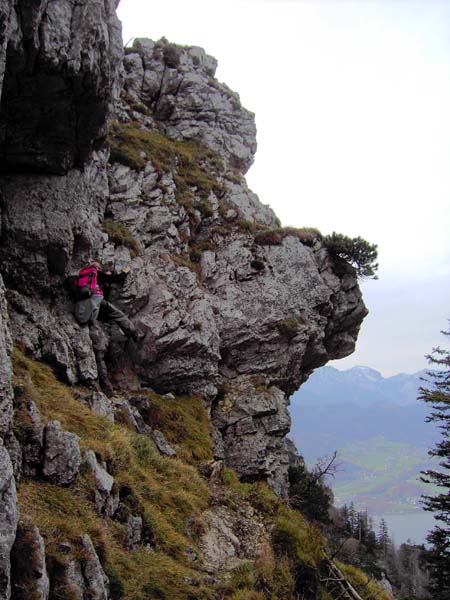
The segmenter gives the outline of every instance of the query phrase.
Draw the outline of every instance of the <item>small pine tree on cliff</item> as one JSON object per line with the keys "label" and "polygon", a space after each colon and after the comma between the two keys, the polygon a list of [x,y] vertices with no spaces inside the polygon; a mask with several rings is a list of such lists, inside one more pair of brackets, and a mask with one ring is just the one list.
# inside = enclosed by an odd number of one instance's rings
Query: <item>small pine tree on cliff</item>
{"label": "small pine tree on cliff", "polygon": [[338,467],[336,463],[337,453],[336,451],[330,456],[326,456],[320,459],[312,471],[308,471],[304,463],[300,462],[295,465],[289,467],[289,495],[291,506],[303,513],[309,519],[327,524],[331,522],[329,512],[333,502],[333,495],[331,489],[325,485],[324,480],[325,476],[330,475],[333,477]]}
{"label": "small pine tree on cliff", "polygon": [[[450,352],[438,347],[427,358],[430,363],[436,370],[428,372],[427,386],[420,389],[419,399],[425,402],[431,406],[431,414],[427,417],[427,421],[439,424],[439,428],[442,432],[442,440],[429,452],[430,456],[439,458],[439,470],[430,469],[422,472],[422,481],[434,484],[441,488],[442,492],[432,496],[428,495],[423,496],[422,500],[425,510],[433,512],[436,520],[440,522],[429,534],[427,539],[431,546],[427,559],[430,571],[430,589],[433,600],[448,600],[450,596]],[[448,331],[441,333],[450,337],[450,326]]]}
{"label": "small pine tree on cliff", "polygon": [[376,272],[378,268],[378,264],[376,261],[378,256],[377,245],[371,244],[359,236],[355,238],[351,238],[342,234],[334,232],[330,235],[325,236],[323,240],[329,252],[334,255],[340,257],[352,265],[355,269],[358,277],[363,278],[367,277],[377,279]]}

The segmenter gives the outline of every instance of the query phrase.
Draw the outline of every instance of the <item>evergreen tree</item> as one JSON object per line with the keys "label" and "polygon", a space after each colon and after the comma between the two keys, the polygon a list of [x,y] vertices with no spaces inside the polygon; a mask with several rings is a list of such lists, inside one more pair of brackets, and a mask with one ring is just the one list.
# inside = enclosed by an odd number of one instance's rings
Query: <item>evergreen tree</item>
{"label": "evergreen tree", "polygon": [[368,517],[367,511],[357,512],[357,539],[365,545],[367,538],[369,532]]}
{"label": "evergreen tree", "polygon": [[365,544],[366,548],[369,555],[375,557],[378,549],[378,546],[375,532],[370,527]]}
{"label": "evergreen tree", "polygon": [[340,257],[353,266],[356,270],[357,276],[361,278],[371,277],[377,280],[376,272],[378,268],[378,263],[376,262],[378,255],[377,245],[371,244],[359,236],[355,238],[350,238],[342,234],[334,232],[324,237],[323,240],[329,252],[334,255]]}
{"label": "evergreen tree", "polygon": [[357,519],[356,512],[353,501],[352,501],[350,505],[348,513],[349,517],[349,526],[350,532],[353,537],[356,537],[357,525]]}
{"label": "evergreen tree", "polygon": [[351,536],[352,534],[352,530],[350,522],[349,512],[349,508],[346,504],[342,507],[341,512],[342,522],[342,533],[347,536]]}
{"label": "evergreen tree", "polygon": [[385,560],[387,556],[392,544],[389,535],[387,524],[383,517],[381,519],[379,525],[378,535],[377,539],[379,548],[382,556]]}
{"label": "evergreen tree", "polygon": [[297,465],[289,467],[289,481],[290,485],[289,494],[291,505],[312,520],[324,523],[330,523],[329,512],[333,499],[331,490],[323,483],[322,479],[314,474],[314,471],[310,473],[303,463]]}
{"label": "evergreen tree", "polygon": [[[436,370],[428,372],[427,386],[420,389],[419,399],[431,406],[431,412],[426,421],[437,423],[442,433],[442,439],[428,454],[439,459],[439,470],[431,469],[422,472],[422,480],[436,485],[443,490],[435,495],[425,495],[422,500],[425,510],[433,512],[436,520],[440,522],[430,533],[427,538],[432,547],[427,555],[430,571],[430,590],[432,594],[433,600],[448,600],[450,596],[450,355],[449,351],[437,348],[427,357],[429,362]],[[450,336],[450,329],[442,334]]]}

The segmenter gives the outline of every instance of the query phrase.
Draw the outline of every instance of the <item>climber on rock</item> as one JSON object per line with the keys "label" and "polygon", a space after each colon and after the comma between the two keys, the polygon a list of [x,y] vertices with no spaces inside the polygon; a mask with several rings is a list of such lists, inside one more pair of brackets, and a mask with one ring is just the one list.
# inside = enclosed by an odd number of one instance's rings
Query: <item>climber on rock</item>
{"label": "climber on rock", "polygon": [[142,337],[135,326],[121,310],[105,299],[104,294],[104,286],[123,282],[129,272],[129,268],[124,269],[121,273],[104,272],[100,263],[96,261],[90,261],[85,267],[80,270],[76,280],[76,293],[78,300],[75,306],[75,316],[78,322],[82,324],[88,323],[90,327],[90,334],[96,359],[99,379],[101,386],[106,393],[112,392],[112,387],[109,379],[105,360],[105,356],[108,346],[108,340],[97,321],[116,323],[126,336],[136,341]]}
{"label": "climber on rock", "polygon": [[97,319],[107,322],[115,322],[127,337],[137,340],[139,336],[137,329],[124,313],[104,298],[104,286],[114,283],[122,283],[129,272],[129,268],[125,269],[120,273],[114,274],[110,271],[104,272],[100,263],[96,261],[90,261],[79,273],[76,281],[77,295],[81,301],[89,299],[92,312],[88,321],[93,324]]}

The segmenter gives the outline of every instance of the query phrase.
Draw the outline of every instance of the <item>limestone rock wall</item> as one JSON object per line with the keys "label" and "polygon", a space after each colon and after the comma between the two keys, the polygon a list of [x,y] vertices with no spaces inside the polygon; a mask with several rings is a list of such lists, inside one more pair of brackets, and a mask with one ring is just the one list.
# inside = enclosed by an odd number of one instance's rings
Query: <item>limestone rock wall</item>
{"label": "limestone rock wall", "polygon": [[[201,179],[187,178],[182,169],[183,155],[171,165],[161,164],[157,152],[150,146],[141,146],[141,167],[113,151],[109,176],[110,193],[107,214],[127,225],[143,250],[141,257],[130,259],[122,253],[120,259],[133,267],[121,299],[148,334],[133,359],[141,381],[162,391],[188,391],[201,394],[211,405],[213,422],[220,432],[216,451],[247,480],[267,479],[279,495],[286,492],[288,459],[284,439],[290,425],[287,410],[288,398],[315,368],[352,352],[361,322],[366,313],[353,268],[329,255],[319,237],[303,240],[294,231],[273,242],[270,234],[279,227],[275,216],[247,187],[243,176],[257,147],[252,116],[240,106],[237,96],[213,79],[215,61],[198,48],[180,48],[164,41],[137,40],[124,58],[124,83],[116,115],[123,126],[122,133],[163,131],[171,140],[197,140],[213,155],[202,158],[217,184],[204,198]],[[264,407],[265,396],[276,398],[267,412]],[[238,137],[242,160],[238,160],[234,135]],[[187,203],[183,193],[186,180],[190,195]],[[225,124],[234,123],[230,132]]]}
{"label": "limestone rock wall", "polygon": [[[214,78],[216,61],[199,48],[140,39],[122,56],[120,29],[112,0],[51,1],[0,0],[0,151],[2,170],[0,181],[0,429],[5,445],[0,446],[5,475],[0,484],[9,504],[0,516],[7,535],[0,550],[0,598],[10,598],[9,559],[18,518],[13,472],[32,476],[41,473],[45,453],[43,427],[34,406],[27,407],[33,428],[18,443],[11,431],[12,400],[10,355],[12,338],[31,355],[51,364],[59,377],[71,385],[96,380],[98,373],[89,330],[75,322],[67,279],[91,257],[101,260],[107,269],[131,269],[123,284],[112,288],[110,299],[134,321],[144,337],[137,343],[128,342],[113,325],[101,325],[109,370],[117,389],[138,391],[146,386],[161,392],[200,394],[212,417],[216,459],[224,459],[245,481],[266,480],[280,497],[287,491],[288,448],[285,437],[289,429],[288,398],[315,368],[352,352],[365,311],[353,267],[329,255],[319,236],[281,230],[275,214],[248,189],[244,176],[256,152],[256,132],[253,115],[241,106],[238,95]],[[60,549],[68,556],[66,578],[81,597],[94,587],[97,598],[108,598],[108,581],[88,538],[83,543],[90,558],[82,570],[68,541]],[[70,485],[77,474],[81,458],[71,433],[58,431],[58,440],[71,440],[76,466],[70,474],[46,473],[59,485]],[[147,431],[137,408],[128,406],[129,417],[143,434]],[[33,530],[33,547],[42,554],[39,532]],[[49,593],[44,580],[40,598]],[[35,558],[44,573],[46,564]]]}
{"label": "limestone rock wall", "polygon": [[[126,74],[124,83],[125,99],[129,106],[134,100],[143,104],[151,110],[151,118],[155,120],[169,138],[179,140],[196,140],[214,150],[233,167],[246,172],[252,163],[256,149],[256,132],[254,115],[242,107],[238,95],[214,77],[218,62],[198,47],[184,48],[162,41],[156,43],[147,39],[137,39],[124,58],[124,66]],[[136,107],[131,106],[133,111],[131,115],[127,105],[125,111],[132,119],[136,118]]]}
{"label": "limestone rock wall", "polygon": [[106,239],[99,227],[106,206],[107,184],[104,160],[101,156],[89,164],[83,171],[71,170],[65,176],[47,175],[5,175],[1,180],[2,212],[1,218],[3,227],[0,249],[2,271],[8,287],[7,293],[14,337],[37,357],[49,361],[66,381],[74,383],[80,379],[88,379],[97,377],[97,369],[87,328],[80,328],[72,316],[72,302],[65,286],[66,276],[102,246]]}
{"label": "limestone rock wall", "polygon": [[[100,259],[108,268],[131,270],[124,284],[112,292],[111,299],[135,321],[145,338],[132,348],[114,328],[106,326],[104,333],[109,352],[109,367],[117,385],[126,388],[144,385],[163,392],[198,393],[211,405],[213,420],[220,422],[217,451],[247,479],[267,478],[279,494],[286,490],[287,460],[284,437],[290,426],[286,410],[289,395],[305,380],[314,368],[352,352],[360,324],[366,312],[352,267],[329,256],[319,237],[304,240],[290,231],[273,243],[269,234],[278,227],[276,216],[247,188],[243,174],[252,161],[257,142],[253,116],[240,105],[238,96],[214,79],[215,61],[198,48],[181,48],[165,41],[138,40],[125,54],[121,92],[110,139],[111,158],[104,151],[93,152],[82,170],[70,168],[64,175],[8,173],[1,180],[2,201],[1,208],[2,232],[0,252],[10,310],[13,335],[35,356],[50,362],[62,378],[72,384],[97,378],[97,368],[87,327],[80,327],[71,315],[72,301],[65,286],[67,275],[77,271],[90,255]],[[104,232],[105,221],[124,225],[135,247]],[[225,419],[217,408],[224,398],[232,398],[241,417]],[[259,412],[260,387],[277,399],[269,414]],[[101,98],[113,98],[117,80],[109,80],[108,94],[101,86]],[[240,390],[245,389],[243,401],[235,393],[222,395],[223,387]],[[99,70],[105,57],[94,52]],[[242,403],[255,406],[254,414],[242,408]],[[93,16],[86,8],[87,31]],[[108,56],[117,56],[113,42]],[[67,163],[60,155],[60,169]]]}

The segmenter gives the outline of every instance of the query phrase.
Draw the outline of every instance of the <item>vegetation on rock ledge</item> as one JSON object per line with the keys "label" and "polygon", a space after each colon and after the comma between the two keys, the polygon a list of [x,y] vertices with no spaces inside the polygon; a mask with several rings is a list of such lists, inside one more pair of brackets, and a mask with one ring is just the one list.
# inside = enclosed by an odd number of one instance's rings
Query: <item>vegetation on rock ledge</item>
{"label": "vegetation on rock ledge", "polygon": [[[318,577],[325,540],[319,529],[273,494],[265,483],[240,483],[232,470],[225,468],[219,481],[209,481],[200,475],[201,465],[212,457],[209,429],[209,420],[199,399],[185,397],[168,399],[150,392],[148,413],[142,416],[161,430],[169,441],[180,446],[179,458],[166,458],[160,455],[149,437],[135,433],[123,425],[94,414],[75,397],[74,390],[59,382],[49,367],[27,358],[16,350],[14,364],[16,399],[15,427],[19,438],[29,430],[26,407],[28,401],[35,401],[44,422],[58,418],[63,428],[80,436],[80,445],[83,450],[92,449],[107,465],[119,489],[128,491],[121,495],[121,502],[134,514],[142,516],[145,543],[132,551],[125,546],[126,528],[122,522],[99,515],[95,508],[93,482],[89,474],[81,474],[75,484],[66,489],[40,480],[23,479],[18,487],[22,519],[37,526],[44,538],[51,578],[65,560],[58,546],[62,540],[69,540],[76,546],[82,533],[89,533],[109,580],[112,599],[153,600],[274,600],[299,598],[333,600]],[[227,578],[216,577],[214,582],[202,571],[199,540],[205,527],[203,513],[218,504],[238,513],[252,511],[265,524],[268,540],[254,560],[243,561]],[[378,587],[372,587],[362,598],[369,600],[375,590],[378,600],[389,600],[389,596]],[[348,577],[364,580],[364,575],[355,569]],[[200,558],[199,562],[192,562],[192,551]],[[54,594],[54,600],[63,600]]]}
{"label": "vegetation on rock ledge", "polygon": [[[207,197],[212,190],[219,195],[224,191],[223,185],[212,175],[212,171],[221,172],[225,169],[222,161],[211,151],[205,148],[193,140],[187,141],[179,141],[171,140],[158,130],[149,130],[141,127],[138,122],[124,123],[116,122],[111,125],[109,134],[110,156],[110,162],[118,162],[138,171],[144,169],[148,160],[160,174],[174,170],[176,174],[175,181],[179,178],[179,187],[195,188],[197,193],[202,197]],[[186,190],[181,189],[180,193]]]}
{"label": "vegetation on rock ledge", "polygon": [[363,278],[367,277],[376,278],[376,272],[378,268],[378,264],[376,261],[378,256],[377,245],[371,244],[359,236],[355,238],[351,238],[347,236],[333,232],[332,234],[325,237],[323,241],[329,252],[333,255],[340,257],[353,266],[356,270],[358,277]]}
{"label": "vegetation on rock ledge", "polygon": [[317,229],[308,227],[304,228],[282,227],[276,227],[278,228],[267,229],[263,229],[255,234],[255,243],[261,245],[280,245],[285,238],[289,236],[297,237],[304,245],[312,245],[317,240],[322,239],[322,235]]}
{"label": "vegetation on rock ledge", "polygon": [[138,241],[134,237],[129,229],[123,223],[109,219],[105,219],[101,225],[102,231],[108,234],[109,240],[117,246],[122,245],[126,247],[130,250],[133,257],[140,255],[141,249]]}

